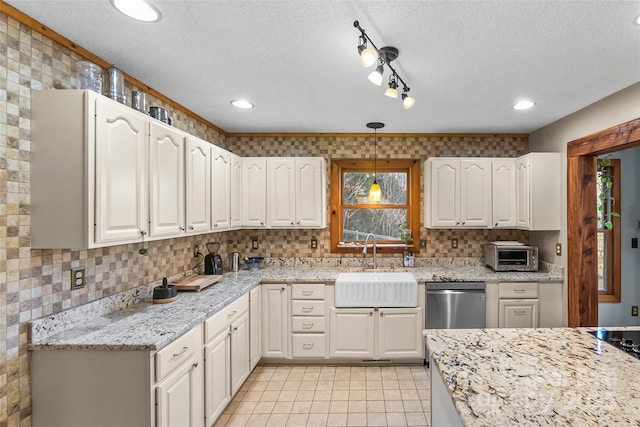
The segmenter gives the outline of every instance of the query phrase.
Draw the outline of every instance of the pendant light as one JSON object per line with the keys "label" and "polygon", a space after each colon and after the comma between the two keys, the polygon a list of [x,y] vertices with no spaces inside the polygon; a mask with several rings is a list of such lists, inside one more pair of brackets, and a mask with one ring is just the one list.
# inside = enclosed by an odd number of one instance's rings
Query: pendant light
{"label": "pendant light", "polygon": [[371,122],[366,124],[367,128],[374,129],[374,181],[371,186],[369,192],[369,199],[370,203],[377,203],[381,201],[382,196],[381,189],[377,181],[377,129],[385,127],[384,123],[378,122]]}

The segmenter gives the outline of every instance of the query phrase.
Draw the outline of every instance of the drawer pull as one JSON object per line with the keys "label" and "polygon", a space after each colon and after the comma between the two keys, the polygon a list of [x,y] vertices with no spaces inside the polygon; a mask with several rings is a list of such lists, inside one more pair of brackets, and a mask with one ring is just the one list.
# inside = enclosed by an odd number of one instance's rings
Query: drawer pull
{"label": "drawer pull", "polygon": [[312,290],[303,290],[302,293],[303,296],[309,296],[313,295],[314,291]]}
{"label": "drawer pull", "polygon": [[313,311],[313,307],[302,307],[302,312],[305,313],[309,313]]}
{"label": "drawer pull", "polygon": [[188,347],[186,346],[178,353],[176,353],[171,357],[176,358],[182,356],[188,349]]}
{"label": "drawer pull", "polygon": [[313,343],[303,343],[303,349],[312,349],[314,345]]}
{"label": "drawer pull", "polygon": [[315,323],[303,323],[302,325],[302,329],[312,329],[314,324]]}
{"label": "drawer pull", "polygon": [[525,291],[525,289],[514,289],[513,292],[516,293],[524,293]]}
{"label": "drawer pull", "polygon": [[229,318],[234,316],[237,312],[237,310],[234,310],[234,311],[228,314],[227,317]]}
{"label": "drawer pull", "polygon": [[517,315],[525,315],[526,312],[523,310],[519,311],[514,311],[514,314]]}

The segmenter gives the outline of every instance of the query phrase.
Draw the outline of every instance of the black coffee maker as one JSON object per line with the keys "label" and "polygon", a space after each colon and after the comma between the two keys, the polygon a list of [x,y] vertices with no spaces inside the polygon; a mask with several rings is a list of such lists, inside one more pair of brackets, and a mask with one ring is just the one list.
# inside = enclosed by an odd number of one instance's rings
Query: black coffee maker
{"label": "black coffee maker", "polygon": [[205,268],[204,269],[204,275],[223,275],[223,265],[221,256],[218,254],[221,244],[218,242],[211,242],[206,244],[207,249],[209,253],[205,256],[204,261]]}

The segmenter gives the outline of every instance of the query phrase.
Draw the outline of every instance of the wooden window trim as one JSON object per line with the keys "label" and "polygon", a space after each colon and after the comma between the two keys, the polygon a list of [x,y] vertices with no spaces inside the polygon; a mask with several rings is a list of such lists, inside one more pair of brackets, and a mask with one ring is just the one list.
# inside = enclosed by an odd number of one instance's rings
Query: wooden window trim
{"label": "wooden window trim", "polygon": [[[606,291],[598,291],[598,303],[619,303],[621,299],[621,221],[620,217],[613,216],[611,220],[613,224],[612,229],[604,231],[608,236],[609,250],[608,256],[610,259],[608,260],[607,289]],[[611,159],[610,168],[611,166],[613,184],[612,191],[612,195],[614,202],[613,210],[619,213],[621,205],[621,190],[620,163],[620,159]]]}
{"label": "wooden window trim", "polygon": [[[420,162],[416,160],[383,160],[377,159],[377,172],[390,172],[402,170],[408,170],[407,184],[408,210],[408,224],[412,231],[413,241],[412,245],[377,246],[377,253],[402,253],[406,247],[414,254],[419,253],[420,235]],[[374,171],[374,160],[349,159],[331,160],[330,178],[331,222],[331,253],[360,253],[363,248],[338,246],[342,236],[343,222],[342,212],[344,207],[342,198],[343,194],[342,187],[342,169],[350,171]],[[397,205],[387,205],[375,204],[371,207],[386,207],[393,208]]]}

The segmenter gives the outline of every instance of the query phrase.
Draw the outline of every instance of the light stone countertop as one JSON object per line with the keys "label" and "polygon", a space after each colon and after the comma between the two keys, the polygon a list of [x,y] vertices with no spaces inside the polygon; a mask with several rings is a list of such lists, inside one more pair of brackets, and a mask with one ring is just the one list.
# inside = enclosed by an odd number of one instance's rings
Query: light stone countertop
{"label": "light stone countertop", "polygon": [[548,425],[571,426],[640,426],[640,361],[591,335],[588,328],[559,328],[555,329],[492,329],[424,330],[425,339],[435,366],[439,371],[460,418],[465,426],[531,426]]}
{"label": "light stone countertop", "polygon": [[[242,270],[236,273],[225,273],[223,280],[199,292],[179,292],[177,301],[166,304],[151,304],[151,295],[153,287],[160,285],[159,281],[50,316],[30,322],[30,349],[35,350],[85,349],[100,350],[146,350],[153,351],[161,349],[199,323],[207,319],[261,283],[321,282],[333,282],[341,271],[358,271],[358,267],[341,267],[318,265],[305,265],[291,266],[282,261],[283,267],[277,262],[256,271]],[[418,281],[533,281],[546,282],[562,280],[562,272],[508,273],[494,273],[490,269],[476,265],[460,266],[445,265],[439,266],[404,268],[393,271],[410,271]]]}

